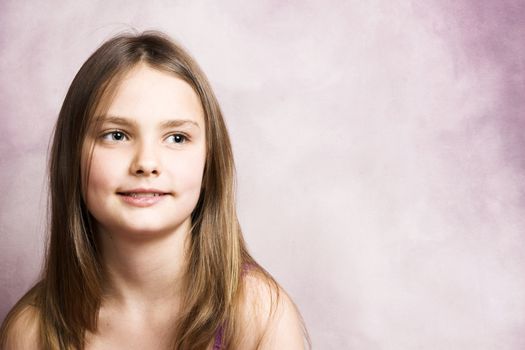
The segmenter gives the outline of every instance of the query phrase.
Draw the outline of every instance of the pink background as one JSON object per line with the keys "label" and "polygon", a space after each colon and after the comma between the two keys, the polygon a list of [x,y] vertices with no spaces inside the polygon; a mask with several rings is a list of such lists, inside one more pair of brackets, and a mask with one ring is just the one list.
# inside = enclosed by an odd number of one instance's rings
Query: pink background
{"label": "pink background", "polygon": [[245,235],[253,255],[277,277],[301,308],[316,349],[525,349],[525,218],[524,214],[525,136],[525,0],[335,1],[75,1],[38,2],[3,0],[0,5],[0,168],[0,319],[37,277],[42,257],[46,209],[45,166],[51,131],[68,86],[82,63],[105,39],[128,28],[164,30],[186,46],[208,74],[221,103],[231,133],[238,170],[238,208]]}

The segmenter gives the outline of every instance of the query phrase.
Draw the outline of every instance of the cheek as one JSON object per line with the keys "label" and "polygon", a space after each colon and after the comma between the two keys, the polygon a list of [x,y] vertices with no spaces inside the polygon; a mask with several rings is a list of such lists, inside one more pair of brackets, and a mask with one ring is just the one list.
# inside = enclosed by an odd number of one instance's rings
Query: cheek
{"label": "cheek", "polygon": [[88,202],[91,197],[101,193],[106,193],[115,189],[117,184],[115,182],[120,178],[118,174],[122,172],[121,168],[122,166],[122,160],[117,157],[113,157],[103,152],[97,152],[95,151],[91,160],[89,178],[87,189],[88,197]]}
{"label": "cheek", "polygon": [[190,191],[198,195],[200,191],[205,160],[198,154],[189,154],[181,158],[171,162],[167,163],[167,170],[170,172],[175,184],[175,190],[184,191]]}

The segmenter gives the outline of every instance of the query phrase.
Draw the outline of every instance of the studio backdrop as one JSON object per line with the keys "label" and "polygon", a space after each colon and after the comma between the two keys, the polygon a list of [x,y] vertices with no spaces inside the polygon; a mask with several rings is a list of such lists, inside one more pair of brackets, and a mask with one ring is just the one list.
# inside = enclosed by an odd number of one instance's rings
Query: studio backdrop
{"label": "studio backdrop", "polygon": [[165,32],[186,47],[202,66],[218,96],[231,135],[237,170],[237,205],[244,234],[253,256],[276,277],[300,307],[315,349],[408,350],[525,349],[525,0],[323,1],[26,1],[2,0],[0,10],[0,321],[20,296],[35,282],[41,267],[46,231],[46,161],[52,130],[67,89],[79,67],[101,43],[121,31],[157,29]]}

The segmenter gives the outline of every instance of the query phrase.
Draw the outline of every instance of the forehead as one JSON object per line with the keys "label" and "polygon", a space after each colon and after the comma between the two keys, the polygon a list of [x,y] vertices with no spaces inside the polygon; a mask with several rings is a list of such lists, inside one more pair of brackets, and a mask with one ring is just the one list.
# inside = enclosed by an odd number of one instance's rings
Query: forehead
{"label": "forehead", "polygon": [[145,64],[139,64],[123,76],[117,84],[107,107],[106,115],[126,116],[139,122],[143,121],[153,122],[168,119],[181,119],[190,120],[202,126],[204,122],[204,114],[199,96],[187,82],[173,74],[152,68]]}

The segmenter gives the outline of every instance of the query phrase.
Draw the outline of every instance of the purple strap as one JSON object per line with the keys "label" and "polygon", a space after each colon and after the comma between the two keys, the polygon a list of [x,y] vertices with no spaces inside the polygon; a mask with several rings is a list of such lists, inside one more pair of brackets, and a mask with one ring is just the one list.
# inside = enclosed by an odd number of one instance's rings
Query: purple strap
{"label": "purple strap", "polygon": [[[214,347],[213,345],[213,350],[221,350],[222,348],[223,337],[224,331],[222,324],[218,329],[215,338]],[[242,276],[244,276],[253,266],[249,264],[243,264],[242,269]]]}
{"label": "purple strap", "polygon": [[224,327],[220,326],[216,334],[215,339],[213,350],[221,350],[222,348],[223,329],[223,328]]}

